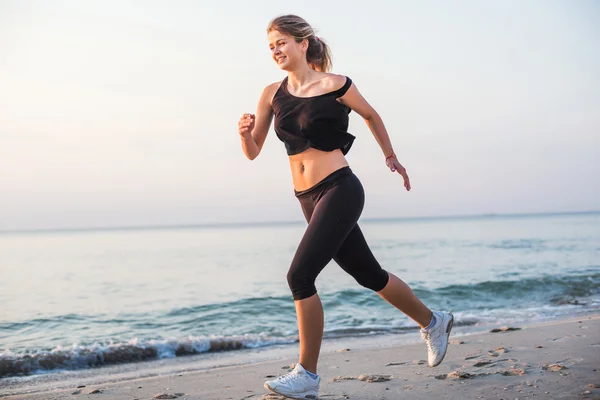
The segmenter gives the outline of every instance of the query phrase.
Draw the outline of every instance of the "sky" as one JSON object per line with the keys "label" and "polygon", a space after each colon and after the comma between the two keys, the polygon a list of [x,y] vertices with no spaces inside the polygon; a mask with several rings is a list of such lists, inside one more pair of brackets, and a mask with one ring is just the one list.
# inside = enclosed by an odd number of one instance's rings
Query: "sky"
{"label": "sky", "polygon": [[333,73],[348,75],[384,120],[398,157],[411,178],[412,190],[406,193],[399,175],[391,173],[374,138],[359,115],[351,113],[349,132],[358,137],[346,158],[367,192],[363,218],[387,218],[483,214],[587,211],[600,209],[600,2],[589,0],[571,2],[548,0],[516,1],[326,1],[156,1],[0,0],[0,230],[59,229],[130,226],[182,225],[303,220],[302,213],[295,197],[285,149],[271,128],[261,154],[253,162],[244,158],[236,125],[241,114],[255,111],[262,88],[285,77],[270,57],[266,33],[268,21],[279,14],[292,13],[304,17],[333,49]]}

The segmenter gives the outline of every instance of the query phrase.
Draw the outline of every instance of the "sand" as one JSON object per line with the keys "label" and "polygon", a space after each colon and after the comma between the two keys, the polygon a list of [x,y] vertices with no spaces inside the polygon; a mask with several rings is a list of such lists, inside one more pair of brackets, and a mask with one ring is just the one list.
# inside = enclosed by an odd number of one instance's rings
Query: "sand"
{"label": "sand", "polygon": [[[436,368],[426,366],[426,349],[423,343],[355,350],[344,348],[322,352],[318,371],[322,378],[320,396],[322,400],[355,399],[367,400],[404,399],[600,399],[600,314],[578,318],[531,325],[509,326],[520,329],[453,336],[444,362]],[[257,363],[216,368],[187,373],[108,383],[99,385],[40,392],[6,397],[12,400],[64,399],[125,400],[164,398],[173,398],[195,400],[227,400],[284,399],[280,396],[271,395],[263,387],[264,381],[289,371],[296,359],[290,358]]]}

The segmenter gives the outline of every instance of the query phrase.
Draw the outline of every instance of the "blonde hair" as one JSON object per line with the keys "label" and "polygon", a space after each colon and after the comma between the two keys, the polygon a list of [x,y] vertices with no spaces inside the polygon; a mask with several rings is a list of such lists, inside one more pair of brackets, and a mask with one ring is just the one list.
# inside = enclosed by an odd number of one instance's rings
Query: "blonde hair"
{"label": "blonde hair", "polygon": [[320,38],[316,36],[312,27],[302,18],[298,16],[289,14],[277,17],[270,21],[266,32],[277,31],[292,37],[299,43],[306,39],[308,40],[308,48],[306,54],[307,61],[310,67],[316,71],[327,72],[331,71],[332,63],[331,54],[329,46]]}

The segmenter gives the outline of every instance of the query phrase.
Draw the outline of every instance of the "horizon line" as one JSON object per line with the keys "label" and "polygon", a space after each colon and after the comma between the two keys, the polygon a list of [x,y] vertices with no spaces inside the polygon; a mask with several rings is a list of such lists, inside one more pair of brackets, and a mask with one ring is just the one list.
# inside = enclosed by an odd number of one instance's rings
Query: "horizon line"
{"label": "horizon line", "polygon": [[[107,231],[161,230],[180,229],[213,228],[282,225],[294,225],[306,222],[303,220],[284,220],[280,221],[252,221],[233,223],[234,222],[213,223],[177,224],[152,225],[108,226],[69,228],[44,228],[0,230],[0,234],[23,233],[76,232]],[[600,210],[590,210],[586,211],[570,211],[515,213],[489,213],[473,214],[451,215],[427,216],[401,217],[378,217],[361,219],[361,222],[384,222],[430,220],[457,219],[468,219],[502,217],[516,217],[566,215],[597,214]]]}

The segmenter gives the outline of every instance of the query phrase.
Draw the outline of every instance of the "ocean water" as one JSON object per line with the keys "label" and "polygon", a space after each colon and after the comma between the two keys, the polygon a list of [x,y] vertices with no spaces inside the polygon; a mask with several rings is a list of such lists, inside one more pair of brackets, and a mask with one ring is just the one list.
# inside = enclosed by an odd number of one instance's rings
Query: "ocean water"
{"label": "ocean water", "polygon": [[[294,305],[286,281],[286,272],[305,227],[303,223],[287,224],[149,229],[0,233],[0,381],[7,379],[146,362],[245,350],[287,345],[296,347],[297,335]],[[462,326],[475,330],[494,325],[540,321],[600,311],[600,213],[576,214],[504,216],[376,221],[360,222],[372,250],[383,267],[405,280],[430,308],[449,310],[455,314],[457,330]],[[361,288],[332,261],[318,278],[317,286],[325,308],[325,339],[414,334],[417,325],[369,290]]]}

